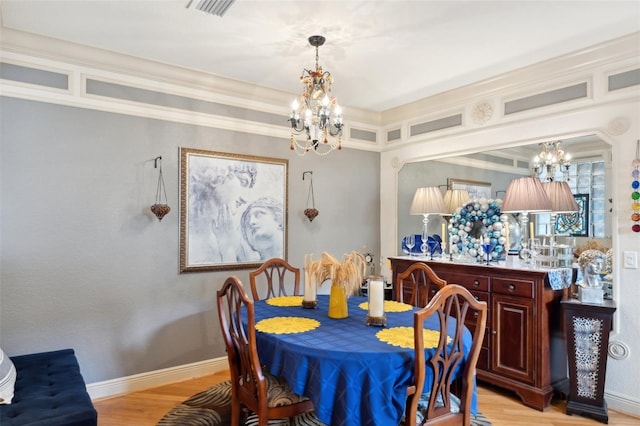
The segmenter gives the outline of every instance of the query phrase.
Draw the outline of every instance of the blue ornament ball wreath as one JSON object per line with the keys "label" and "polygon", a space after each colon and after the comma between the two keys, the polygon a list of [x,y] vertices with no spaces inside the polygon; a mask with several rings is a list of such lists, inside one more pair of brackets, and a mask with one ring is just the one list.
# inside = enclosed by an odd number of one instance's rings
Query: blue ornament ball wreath
{"label": "blue ornament ball wreath", "polygon": [[[452,254],[469,256],[480,262],[486,261],[486,255],[482,247],[482,239],[488,239],[495,246],[490,255],[492,261],[504,260],[506,256],[505,244],[508,225],[508,215],[501,213],[502,199],[491,199],[481,198],[472,200],[457,209],[450,220],[448,228],[450,236]],[[482,229],[482,235],[477,237],[472,236],[472,230],[478,228]]]}

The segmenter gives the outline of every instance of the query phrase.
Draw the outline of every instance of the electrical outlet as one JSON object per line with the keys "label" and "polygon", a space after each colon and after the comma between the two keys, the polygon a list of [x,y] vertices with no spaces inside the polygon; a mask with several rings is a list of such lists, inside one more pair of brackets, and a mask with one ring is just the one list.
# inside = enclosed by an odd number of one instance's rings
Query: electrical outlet
{"label": "electrical outlet", "polygon": [[638,265],[637,252],[633,251],[624,251],[623,256],[623,267],[629,269],[637,269]]}

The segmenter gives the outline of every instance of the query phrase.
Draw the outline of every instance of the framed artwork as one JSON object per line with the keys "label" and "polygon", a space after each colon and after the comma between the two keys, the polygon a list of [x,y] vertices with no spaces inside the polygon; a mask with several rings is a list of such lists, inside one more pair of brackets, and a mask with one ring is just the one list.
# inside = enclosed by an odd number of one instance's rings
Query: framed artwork
{"label": "framed artwork", "polygon": [[459,179],[455,178],[448,178],[448,187],[451,189],[464,189],[468,191],[471,200],[482,198],[490,199],[492,194],[492,187],[491,183],[485,182],[466,180]]}
{"label": "framed artwork", "polygon": [[288,181],[288,159],[283,159],[252,156],[194,149],[181,147],[180,155],[180,272],[206,271],[256,268],[269,258],[276,257],[287,259]]}
{"label": "framed artwork", "polygon": [[558,213],[556,216],[556,220],[555,227],[556,233],[567,233],[573,236],[588,236],[589,224],[589,194],[574,194],[574,197],[579,207],[578,212],[570,213]]}

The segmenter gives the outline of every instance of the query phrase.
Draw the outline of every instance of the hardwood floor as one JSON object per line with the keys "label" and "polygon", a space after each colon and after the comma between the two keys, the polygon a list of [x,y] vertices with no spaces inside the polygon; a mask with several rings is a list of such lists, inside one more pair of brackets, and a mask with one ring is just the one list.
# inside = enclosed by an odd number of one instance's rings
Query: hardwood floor
{"label": "hardwood floor", "polygon": [[[228,371],[132,393],[122,396],[94,401],[95,408],[98,412],[98,426],[155,426],[164,414],[180,402],[202,390],[228,378]],[[565,400],[553,400],[551,406],[542,412],[526,407],[511,393],[497,388],[481,385],[478,390],[479,394],[479,410],[496,426],[528,425],[543,426],[575,426],[602,425],[603,423],[579,416],[569,416],[564,414]],[[616,412],[609,409],[609,425],[622,426],[640,425],[640,419]]]}

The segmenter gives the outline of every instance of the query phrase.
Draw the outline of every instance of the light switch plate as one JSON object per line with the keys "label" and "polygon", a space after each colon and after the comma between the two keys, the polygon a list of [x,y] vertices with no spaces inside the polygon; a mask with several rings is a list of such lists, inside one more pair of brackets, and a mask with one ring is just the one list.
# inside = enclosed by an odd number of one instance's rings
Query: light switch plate
{"label": "light switch plate", "polygon": [[629,269],[637,269],[638,267],[638,263],[637,252],[633,251],[624,251],[623,254],[623,267]]}

